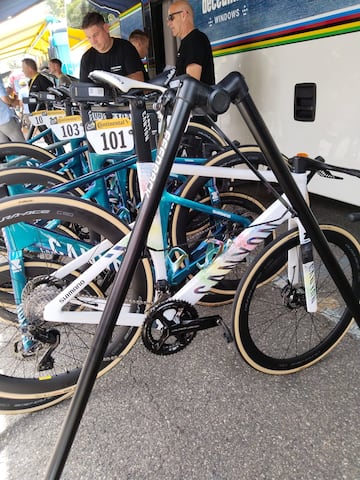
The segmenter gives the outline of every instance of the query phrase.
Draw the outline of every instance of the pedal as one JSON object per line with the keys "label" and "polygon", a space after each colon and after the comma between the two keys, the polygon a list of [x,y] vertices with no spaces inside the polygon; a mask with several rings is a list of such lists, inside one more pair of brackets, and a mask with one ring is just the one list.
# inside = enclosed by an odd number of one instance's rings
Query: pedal
{"label": "pedal", "polygon": [[224,331],[223,334],[225,339],[227,343],[230,343],[234,341],[233,336],[230,330],[221,317],[218,317],[218,318],[217,322],[220,327],[221,325]]}

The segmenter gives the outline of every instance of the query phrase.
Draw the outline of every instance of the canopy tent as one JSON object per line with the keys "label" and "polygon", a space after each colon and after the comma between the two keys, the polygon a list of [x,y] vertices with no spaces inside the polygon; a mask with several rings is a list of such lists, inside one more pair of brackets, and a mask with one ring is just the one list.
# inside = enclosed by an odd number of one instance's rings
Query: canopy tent
{"label": "canopy tent", "polygon": [[25,53],[36,53],[36,51],[44,55],[47,51],[48,44],[43,38],[49,21],[42,16],[39,10],[40,6],[35,5],[29,9],[12,19],[2,22],[0,34],[0,60],[12,58]]}
{"label": "canopy tent", "polygon": [[69,45],[70,49],[74,48],[77,45],[86,40],[86,36],[83,30],[74,28],[68,27],[68,33]]}
{"label": "canopy tent", "polygon": [[43,0],[1,0],[0,17],[0,22],[2,22],[21,13],[34,5],[41,2]]}
{"label": "canopy tent", "polygon": [[88,0],[89,3],[94,5],[102,9],[108,9],[106,8],[119,12],[123,12],[129,9],[141,1],[139,0]]}
{"label": "canopy tent", "polygon": [[[50,24],[57,21],[53,17],[44,15],[44,4],[43,0],[24,1],[14,0],[1,0],[0,17],[1,26],[0,35],[0,60],[7,60],[20,55],[43,56],[47,56],[49,45],[49,40],[51,33]],[[139,0],[114,0],[116,1],[102,0],[97,1],[91,0],[87,0],[91,3],[101,8],[109,8],[118,12],[122,12],[130,8],[139,3]],[[70,49],[84,41],[85,36],[82,30],[70,28],[68,30]],[[7,17],[12,15],[12,19]]]}
{"label": "canopy tent", "polygon": [[[12,17],[14,17],[38,3],[44,0],[1,0],[0,17],[0,22],[3,22]],[[87,0],[91,3],[100,7],[110,8],[111,9],[120,12],[122,12],[130,8],[140,1],[138,0]]]}

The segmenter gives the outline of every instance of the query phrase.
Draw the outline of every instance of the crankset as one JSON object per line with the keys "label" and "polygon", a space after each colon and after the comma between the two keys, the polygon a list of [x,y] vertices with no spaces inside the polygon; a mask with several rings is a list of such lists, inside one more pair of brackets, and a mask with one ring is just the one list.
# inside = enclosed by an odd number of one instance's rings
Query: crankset
{"label": "crankset", "polygon": [[143,326],[142,335],[144,346],[153,353],[160,355],[167,355],[176,353],[185,348],[193,340],[196,335],[197,331],[215,327],[222,326],[224,330],[224,335],[228,342],[232,341],[232,335],[220,316],[216,315],[199,318],[196,309],[190,304],[184,301],[176,301],[169,300],[158,304],[149,312]]}

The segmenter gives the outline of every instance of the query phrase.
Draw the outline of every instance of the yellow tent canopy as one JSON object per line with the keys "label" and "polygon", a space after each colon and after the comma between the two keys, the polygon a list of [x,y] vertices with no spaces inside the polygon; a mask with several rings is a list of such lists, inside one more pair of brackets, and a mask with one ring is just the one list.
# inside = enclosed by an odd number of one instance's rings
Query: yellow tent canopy
{"label": "yellow tent canopy", "polygon": [[36,52],[41,55],[47,52],[47,41],[44,37],[47,28],[48,22],[45,17],[43,4],[39,4],[30,8],[29,9],[13,18],[1,23],[0,34],[0,60],[6,59],[27,53],[36,55]]}
{"label": "yellow tent canopy", "polygon": [[70,27],[66,30],[68,30],[69,46],[71,50],[72,49],[86,40],[86,37],[84,32],[80,29],[70,28]]}

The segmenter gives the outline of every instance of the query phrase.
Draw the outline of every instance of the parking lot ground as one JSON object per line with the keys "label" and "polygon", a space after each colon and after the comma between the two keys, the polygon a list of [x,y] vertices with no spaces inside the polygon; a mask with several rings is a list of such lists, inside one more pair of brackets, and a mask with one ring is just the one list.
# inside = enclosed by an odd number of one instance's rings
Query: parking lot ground
{"label": "parking lot ground", "polygon": [[[68,480],[219,480],[355,480],[360,478],[359,433],[360,403],[360,380],[358,370],[360,363],[360,340],[358,336],[348,334],[332,353],[315,366],[290,376],[269,376],[253,370],[241,359],[233,343],[227,344],[219,328],[201,332],[183,352],[167,357],[154,356],[138,343],[119,365],[96,383],[61,478]],[[66,402],[34,414],[0,417],[0,480],[37,480],[43,478],[70,404]],[[313,209],[322,221],[347,225],[360,239],[360,223],[349,225],[345,216],[351,209],[345,205],[314,197]],[[229,326],[231,321],[231,305],[217,309]]]}

